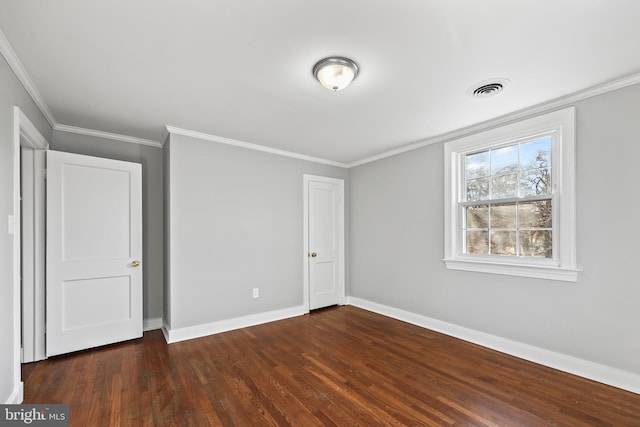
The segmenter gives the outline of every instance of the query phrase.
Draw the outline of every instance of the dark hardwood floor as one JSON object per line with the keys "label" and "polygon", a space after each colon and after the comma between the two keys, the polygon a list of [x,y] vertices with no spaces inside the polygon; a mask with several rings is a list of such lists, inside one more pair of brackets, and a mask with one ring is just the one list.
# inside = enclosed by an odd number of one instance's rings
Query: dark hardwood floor
{"label": "dark hardwood floor", "polygon": [[160,331],[147,332],[142,339],[59,357],[24,366],[25,403],[70,403],[71,426],[288,426],[387,426],[391,425],[462,426],[640,426],[640,395],[593,382],[350,306],[321,310],[304,316],[169,345],[165,343]]}

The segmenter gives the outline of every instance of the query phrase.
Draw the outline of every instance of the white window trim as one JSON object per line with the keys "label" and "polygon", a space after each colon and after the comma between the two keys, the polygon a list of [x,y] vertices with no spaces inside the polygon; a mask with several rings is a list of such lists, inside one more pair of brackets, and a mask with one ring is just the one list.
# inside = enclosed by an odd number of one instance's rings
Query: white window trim
{"label": "white window trim", "polygon": [[[449,142],[444,144],[444,161],[445,201],[444,205],[445,235],[444,261],[448,269],[518,276],[545,279],[576,282],[578,273],[576,253],[575,202],[575,108],[571,107],[481,132]],[[464,186],[462,176],[464,155],[471,152],[549,132],[555,133],[553,147],[553,186],[554,222],[553,228],[554,248],[554,259],[548,259],[471,255],[465,254],[462,247],[461,225],[462,213],[459,204]]]}

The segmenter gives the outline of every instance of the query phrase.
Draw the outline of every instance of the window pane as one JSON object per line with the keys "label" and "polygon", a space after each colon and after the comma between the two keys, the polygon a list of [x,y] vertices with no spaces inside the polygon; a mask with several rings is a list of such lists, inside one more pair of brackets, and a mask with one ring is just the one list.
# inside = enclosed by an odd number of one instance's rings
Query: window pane
{"label": "window pane", "polygon": [[491,205],[491,222],[490,226],[492,229],[499,228],[516,228],[516,204],[503,204],[499,205]]}
{"label": "window pane", "polygon": [[489,245],[488,242],[488,231],[466,231],[466,253],[471,254],[488,254]]}
{"label": "window pane", "polygon": [[518,167],[518,145],[514,145],[491,151],[491,175],[497,175],[517,171]]}
{"label": "window pane", "polygon": [[492,194],[491,198],[494,199],[509,197],[516,197],[518,188],[518,175],[514,173],[505,175],[496,176],[492,178]]}
{"label": "window pane", "polygon": [[500,255],[516,255],[516,231],[491,231],[491,254]]}
{"label": "window pane", "polygon": [[466,208],[466,228],[488,228],[489,221],[488,214],[488,205],[482,205],[480,206],[471,206]]}
{"label": "window pane", "polygon": [[489,175],[489,151],[479,153],[465,156],[465,169],[466,179],[469,179],[487,176]]}
{"label": "window pane", "polygon": [[552,258],[552,232],[548,230],[531,230],[529,231],[520,231],[520,251],[522,256],[543,257],[548,258]]}
{"label": "window pane", "polygon": [[471,201],[478,200],[487,200],[489,197],[489,178],[481,178],[477,179],[471,179],[466,182],[466,186],[467,200]]}
{"label": "window pane", "polygon": [[551,168],[545,168],[543,169],[536,169],[522,172],[520,180],[520,196],[551,194]]}
{"label": "window pane", "polygon": [[478,204],[465,207],[464,231],[466,236],[466,249],[468,254],[488,254],[512,256],[552,257],[551,239],[552,217],[552,202],[548,200],[491,204],[492,200],[532,196],[550,196],[552,192],[552,175],[551,160],[552,136],[546,136],[521,143],[471,154],[465,156],[465,182],[466,201]]}
{"label": "window pane", "polygon": [[551,166],[551,137],[547,136],[530,142],[520,144],[520,165],[521,169],[531,169],[546,168]]}
{"label": "window pane", "polygon": [[552,228],[552,204],[550,200],[544,200],[542,201],[527,202],[519,203],[518,207],[519,223],[520,228]]}

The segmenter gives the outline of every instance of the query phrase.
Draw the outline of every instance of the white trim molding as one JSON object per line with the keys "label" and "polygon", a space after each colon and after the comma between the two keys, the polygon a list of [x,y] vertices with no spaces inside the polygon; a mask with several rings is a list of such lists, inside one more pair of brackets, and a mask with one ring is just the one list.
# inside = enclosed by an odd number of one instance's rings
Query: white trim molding
{"label": "white trim molding", "polygon": [[[350,163],[344,163],[277,149],[265,146],[178,128],[171,126],[166,126],[167,131],[228,144],[256,150],[344,168],[351,168],[424,147],[435,143],[448,141],[468,135],[516,120],[521,119],[544,112],[568,106],[578,101],[604,93],[640,83],[640,73],[598,85],[531,107],[493,119],[434,137],[425,139],[388,151]],[[105,132],[96,131],[59,124],[42,96],[24,68],[5,36],[0,29],[0,52],[6,60],[14,73],[53,129],[68,132],[99,136],[105,138],[121,141],[153,146],[162,146],[166,140],[167,134],[163,135],[161,142]],[[83,132],[74,132],[74,130],[83,130]]]}
{"label": "white trim molding", "polygon": [[193,138],[215,142],[234,146],[268,153],[312,162],[316,163],[325,164],[338,167],[347,168],[347,164],[297,153],[256,144],[200,132],[170,126],[166,126],[167,131],[171,134],[176,134]]}
{"label": "white trim molding", "polygon": [[635,393],[640,394],[640,374],[627,371],[530,345],[475,330],[381,304],[356,297],[348,297],[347,304],[360,308],[444,334],[507,354],[565,372]]}
{"label": "white trim molding", "polygon": [[347,164],[348,169],[400,154],[422,148],[435,143],[446,142],[467,136],[512,122],[570,106],[579,101],[605,93],[637,84],[640,84],[640,73],[632,75],[601,84],[558,98],[492,119],[427,139],[422,140],[357,161]]}
{"label": "white trim molding", "polygon": [[24,398],[24,383],[20,382],[16,388],[14,390],[5,404],[9,404],[13,405],[20,404],[23,402]]}
{"label": "white trim molding", "polygon": [[[578,277],[576,249],[575,158],[575,107],[569,107],[564,109],[540,115],[474,134],[444,144],[444,261],[448,269],[576,282]],[[465,155],[511,144],[541,136],[546,134],[551,140],[553,187],[551,198],[553,205],[553,258],[517,256],[483,255],[466,253],[463,225],[465,220],[462,205],[466,200],[465,185]],[[489,204],[492,200],[482,201]]]}
{"label": "white trim molding", "polygon": [[172,329],[167,325],[163,325],[162,330],[165,339],[168,344],[207,336],[238,329],[303,315],[306,313],[304,306],[298,306],[267,312],[249,315],[237,318],[227,319],[210,323],[179,328]]}
{"label": "white trim molding", "polygon": [[133,137],[125,135],[89,129],[66,125],[58,124],[54,127],[54,131],[64,132],[96,137],[118,141],[161,148],[162,146],[161,142],[142,138]]}
{"label": "white trim molding", "polygon": [[454,259],[443,259],[448,269],[453,270],[467,271],[496,274],[519,276],[532,278],[572,282],[576,282],[578,274],[580,270],[576,268],[562,268],[553,266],[537,265],[536,266],[515,264],[495,263],[488,261],[477,261],[466,259],[462,260]]}
{"label": "white trim molding", "polygon": [[53,114],[35,85],[26,71],[24,67],[6,38],[3,32],[0,29],[0,52],[6,60],[12,70],[34,102],[43,115],[49,123],[53,129],[58,123]]}
{"label": "white trim molding", "polygon": [[22,315],[21,302],[21,266],[22,262],[21,245],[21,209],[20,196],[21,168],[20,149],[22,145],[38,150],[44,150],[48,148],[48,143],[33,124],[18,106],[13,106],[14,115],[13,122],[13,216],[14,226],[12,231],[13,237],[13,298],[14,342],[12,342],[14,363],[14,377],[13,381],[19,394],[11,399],[22,399],[21,364],[21,319]]}

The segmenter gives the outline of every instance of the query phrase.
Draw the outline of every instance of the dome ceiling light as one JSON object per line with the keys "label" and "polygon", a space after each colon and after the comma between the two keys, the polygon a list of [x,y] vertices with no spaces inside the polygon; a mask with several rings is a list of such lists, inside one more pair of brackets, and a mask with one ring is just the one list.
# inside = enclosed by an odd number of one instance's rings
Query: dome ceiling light
{"label": "dome ceiling light", "polygon": [[313,75],[324,87],[335,92],[345,88],[357,77],[359,69],[357,64],[353,60],[342,57],[329,57],[319,61],[313,68]]}

